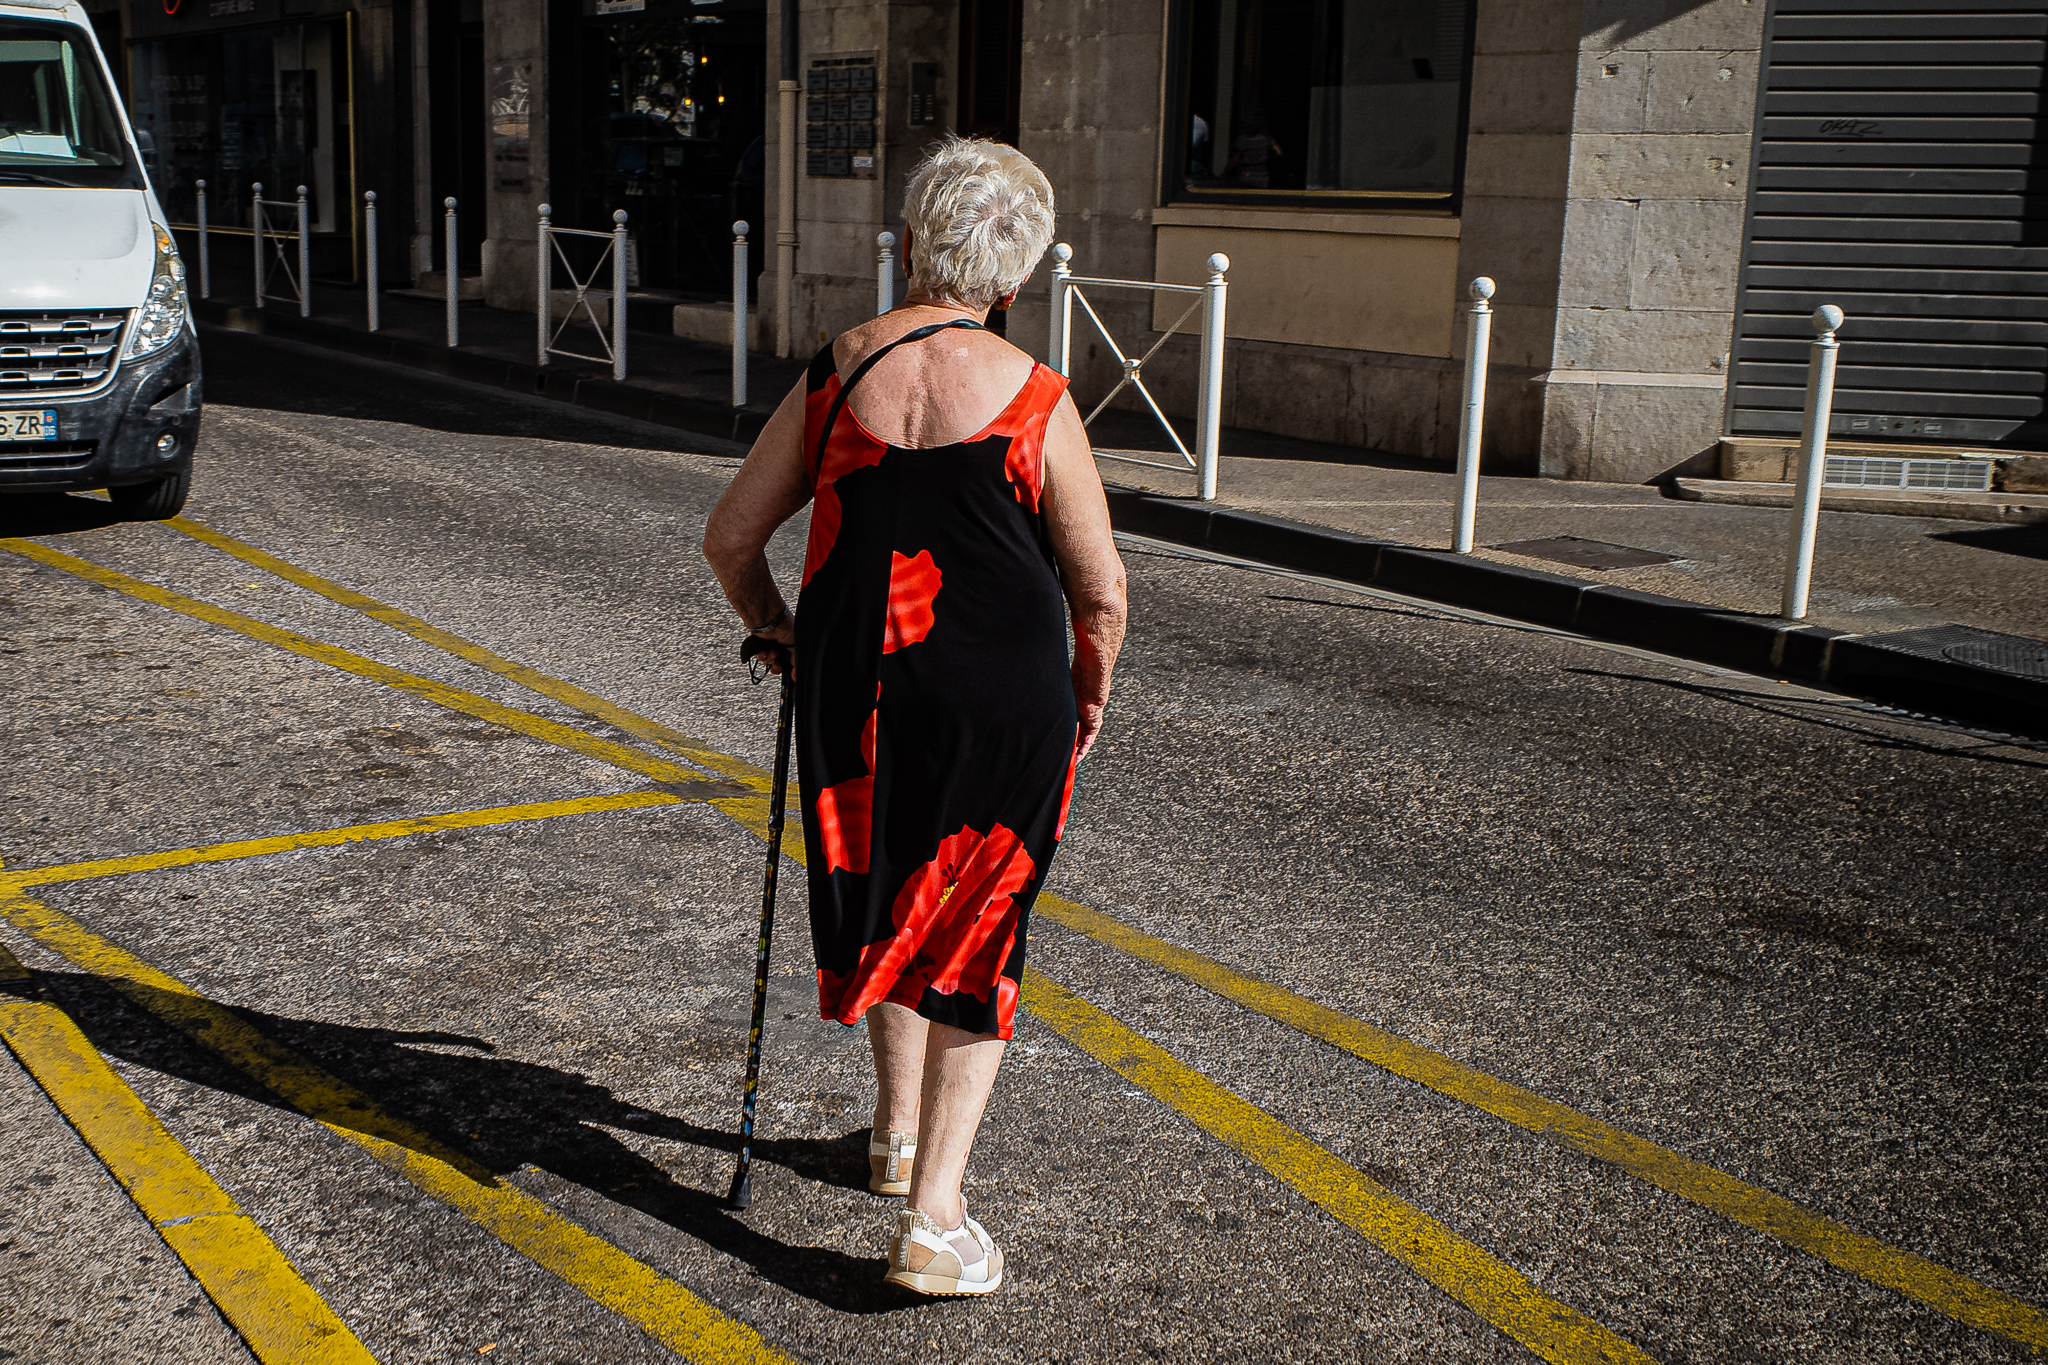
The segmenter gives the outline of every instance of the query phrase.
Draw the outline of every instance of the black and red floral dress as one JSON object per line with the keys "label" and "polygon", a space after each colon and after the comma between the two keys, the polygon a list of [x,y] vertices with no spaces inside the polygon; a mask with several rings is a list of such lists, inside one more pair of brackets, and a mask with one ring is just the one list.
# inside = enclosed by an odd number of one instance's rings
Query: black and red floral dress
{"label": "black and red floral dress", "polygon": [[1041,364],[1004,410],[979,433],[943,448],[913,449],[889,445],[868,432],[840,398],[841,383],[828,345],[808,372],[804,451],[814,498],[797,624],[797,748],[821,1016],[851,1025],[882,1000],[967,1031],[1011,1038],[1030,910],[1061,834],[1072,787],[1077,718],[1069,671],[1065,605],[1039,508],[1045,427],[1067,381]]}

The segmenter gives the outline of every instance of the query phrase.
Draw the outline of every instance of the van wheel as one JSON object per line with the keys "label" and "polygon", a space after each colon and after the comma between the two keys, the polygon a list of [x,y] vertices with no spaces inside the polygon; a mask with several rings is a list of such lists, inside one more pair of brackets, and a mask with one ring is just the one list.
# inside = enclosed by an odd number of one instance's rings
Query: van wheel
{"label": "van wheel", "polygon": [[189,468],[165,478],[147,483],[109,488],[109,497],[116,510],[124,520],[163,520],[178,516],[187,500],[191,482],[191,472]]}

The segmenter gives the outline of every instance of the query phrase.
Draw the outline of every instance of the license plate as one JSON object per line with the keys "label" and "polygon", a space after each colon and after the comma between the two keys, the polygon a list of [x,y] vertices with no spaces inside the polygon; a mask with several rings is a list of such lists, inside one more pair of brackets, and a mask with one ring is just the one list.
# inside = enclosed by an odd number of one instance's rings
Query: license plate
{"label": "license plate", "polygon": [[58,439],[58,412],[54,409],[39,410],[0,410],[0,441],[45,441]]}

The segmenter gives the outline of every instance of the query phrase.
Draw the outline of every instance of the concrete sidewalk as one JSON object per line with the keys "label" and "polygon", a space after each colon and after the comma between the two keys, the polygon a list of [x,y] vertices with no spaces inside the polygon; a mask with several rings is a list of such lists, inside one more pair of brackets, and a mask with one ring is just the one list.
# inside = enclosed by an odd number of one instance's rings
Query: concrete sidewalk
{"label": "concrete sidewalk", "polygon": [[[1786,509],[1677,501],[1656,487],[1487,476],[1480,480],[1475,558],[1653,593],[1732,611],[1775,616],[1779,610],[1791,513]],[[1982,522],[1824,510],[1821,515],[1809,619],[1814,624],[1856,634],[1955,623],[2022,636],[2048,637],[2048,525],[1988,525]],[[1424,549],[1449,549],[1456,476],[1446,466],[1232,431],[1219,467],[1218,507],[1243,509]],[[1502,547],[1563,536],[1672,556],[1671,562],[1601,568]],[[1102,458],[1098,463],[1105,481],[1166,496],[1191,497],[1194,477]],[[1097,422],[1098,448],[1160,460],[1152,434],[1126,415]]]}

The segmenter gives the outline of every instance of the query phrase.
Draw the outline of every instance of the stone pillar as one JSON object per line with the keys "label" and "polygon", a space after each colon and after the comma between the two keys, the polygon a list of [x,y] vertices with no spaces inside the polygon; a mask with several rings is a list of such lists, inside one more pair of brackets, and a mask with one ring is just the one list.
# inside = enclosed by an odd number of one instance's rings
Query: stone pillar
{"label": "stone pillar", "polygon": [[1727,374],[1743,240],[1765,6],[1746,0],[1713,0],[1689,9],[1630,0],[1588,0],[1579,40],[1553,356],[1543,379],[1541,469],[1546,476],[1637,483],[1682,473],[1709,473],[1724,424]]}
{"label": "stone pillar", "polygon": [[486,0],[484,11],[484,57],[486,206],[461,206],[462,213],[485,211],[488,235],[483,247],[483,289],[486,303],[495,308],[532,310],[536,304],[536,257],[535,224],[548,187],[546,97],[547,0]]}

